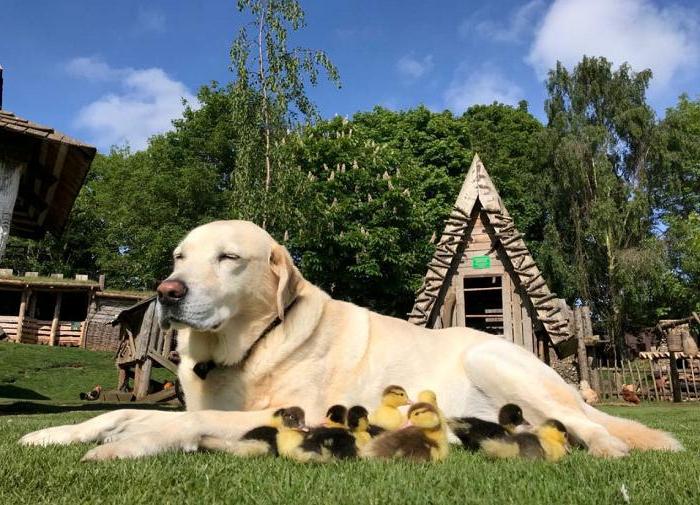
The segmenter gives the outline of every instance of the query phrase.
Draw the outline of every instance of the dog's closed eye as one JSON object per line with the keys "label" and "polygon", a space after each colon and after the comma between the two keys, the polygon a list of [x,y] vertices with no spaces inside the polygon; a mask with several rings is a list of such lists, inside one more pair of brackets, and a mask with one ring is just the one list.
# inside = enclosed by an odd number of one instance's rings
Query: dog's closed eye
{"label": "dog's closed eye", "polygon": [[234,253],[221,253],[218,257],[219,262],[220,261],[229,260],[236,260],[240,259],[240,256]]}

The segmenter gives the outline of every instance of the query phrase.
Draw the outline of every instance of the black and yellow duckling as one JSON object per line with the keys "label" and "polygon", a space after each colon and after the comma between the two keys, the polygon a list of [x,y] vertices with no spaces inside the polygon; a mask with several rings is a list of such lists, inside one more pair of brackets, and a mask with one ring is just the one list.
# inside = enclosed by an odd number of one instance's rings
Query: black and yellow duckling
{"label": "black and yellow duckling", "polygon": [[370,425],[369,423],[368,412],[364,407],[358,405],[350,408],[347,416],[347,420],[350,431],[355,438],[357,447],[359,448],[363,447],[373,438],[369,431]]}
{"label": "black and yellow duckling", "polygon": [[200,448],[208,450],[216,450],[228,452],[241,456],[278,455],[277,435],[281,429],[303,430],[305,422],[305,415],[304,410],[297,406],[275,410],[268,424],[254,428],[245,433],[237,442],[222,438],[210,436],[203,437],[200,442]]}
{"label": "black and yellow duckling", "polygon": [[526,459],[542,459],[553,462],[562,459],[569,451],[566,427],[560,422],[552,418],[539,425],[533,432],[520,432],[482,441],[481,447],[486,455],[495,458],[513,458],[520,457]]}
{"label": "black and yellow duckling", "polygon": [[408,413],[408,419],[411,425],[396,431],[387,431],[364,446],[361,451],[361,456],[369,458],[387,458],[402,457],[419,461],[437,461],[446,458],[449,451],[449,447],[446,430],[435,407],[425,402],[412,405]]}
{"label": "black and yellow duckling", "polygon": [[392,385],[385,388],[383,392],[380,406],[370,415],[369,419],[371,424],[388,431],[400,429],[406,424],[406,417],[399,409],[398,407],[412,404],[404,388],[396,385]]}
{"label": "black and yellow duckling", "polygon": [[323,426],[330,428],[348,428],[348,410],[345,406],[341,405],[332,405],[328,410],[326,414]]}
{"label": "black and yellow duckling", "polygon": [[485,440],[493,439],[505,436],[516,432],[529,424],[524,420],[522,411],[520,407],[514,404],[506,404],[499,410],[498,423],[487,421],[474,417],[450,418],[447,423],[451,430],[460,440],[465,449],[472,451],[478,451],[481,447],[481,443]]}
{"label": "black and yellow duckling", "polygon": [[327,424],[312,428],[306,431],[294,428],[281,428],[276,437],[279,454],[300,462],[323,462],[335,459],[345,459],[357,457],[357,450],[356,439],[345,425],[347,412],[346,407],[338,408],[332,407],[328,412],[334,416],[342,414],[342,419],[336,417],[331,426]]}

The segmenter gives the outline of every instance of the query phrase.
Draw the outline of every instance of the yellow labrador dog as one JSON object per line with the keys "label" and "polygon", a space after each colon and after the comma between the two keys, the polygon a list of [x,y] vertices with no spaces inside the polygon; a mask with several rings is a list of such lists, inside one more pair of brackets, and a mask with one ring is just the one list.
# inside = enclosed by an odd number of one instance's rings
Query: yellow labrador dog
{"label": "yellow labrador dog", "polygon": [[116,410],[79,424],[48,428],[25,435],[20,442],[26,445],[67,444],[77,442],[100,442],[83,457],[88,460],[141,457],[172,449],[195,451],[204,439],[216,438],[236,439],[244,432],[267,421],[272,411],[282,406],[299,405],[305,409],[308,422],[320,421],[328,405],[336,404],[376,406],[382,389],[389,384],[402,384],[411,395],[429,387],[436,392],[446,416],[477,416],[494,421],[501,405],[511,402],[520,405],[531,423],[555,417],[584,442],[593,456],[622,457],[631,449],[681,450],[681,445],[670,435],[625,419],[609,416],[584,403],[579,394],[532,354],[504,339],[471,329],[457,328],[430,330],[332,298],[302,277],[286,249],[255,224],[241,221],[217,221],[193,229],[174,251],[174,272],[158,289],[161,326],[179,329],[178,349],[182,359],[178,373],[186,396],[187,412]]}

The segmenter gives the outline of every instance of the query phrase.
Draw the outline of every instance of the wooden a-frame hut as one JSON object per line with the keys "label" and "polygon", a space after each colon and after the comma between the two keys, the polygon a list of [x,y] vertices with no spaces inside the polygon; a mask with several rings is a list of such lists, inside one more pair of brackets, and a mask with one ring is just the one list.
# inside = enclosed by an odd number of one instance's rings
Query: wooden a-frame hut
{"label": "wooden a-frame hut", "polygon": [[573,311],[550,290],[507,210],[481,160],[475,155],[456,202],[443,231],[408,319],[415,324],[432,328],[465,326],[500,335],[522,346],[548,361],[550,344],[560,358],[573,354],[577,349]]}

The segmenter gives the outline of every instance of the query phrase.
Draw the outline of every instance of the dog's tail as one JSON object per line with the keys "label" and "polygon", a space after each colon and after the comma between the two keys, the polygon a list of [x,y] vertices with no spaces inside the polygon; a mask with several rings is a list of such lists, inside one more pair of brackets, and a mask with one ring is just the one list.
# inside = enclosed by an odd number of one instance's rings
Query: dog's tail
{"label": "dog's tail", "polygon": [[683,450],[682,444],[673,436],[669,433],[663,431],[650,428],[638,422],[631,420],[609,415],[587,404],[583,403],[583,408],[587,416],[595,422],[601,424],[614,436],[622,440],[632,448],[643,450],[679,451]]}

